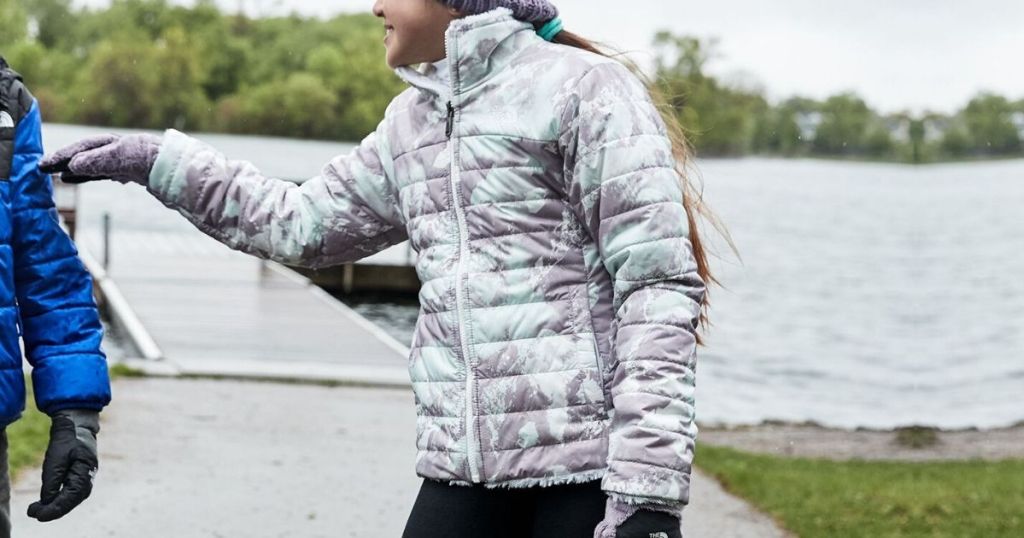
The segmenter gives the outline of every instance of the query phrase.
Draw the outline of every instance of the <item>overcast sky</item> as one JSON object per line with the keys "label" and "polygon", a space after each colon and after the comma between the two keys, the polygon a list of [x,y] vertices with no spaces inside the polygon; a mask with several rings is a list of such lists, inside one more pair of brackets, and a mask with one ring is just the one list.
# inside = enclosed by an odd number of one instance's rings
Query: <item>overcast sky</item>
{"label": "overcast sky", "polygon": [[[1024,98],[1024,67],[1019,59],[1024,51],[1024,2],[1017,0],[861,0],[855,1],[819,0],[553,0],[561,12],[565,28],[630,52],[641,64],[650,64],[650,39],[659,28],[704,38],[719,37],[718,56],[708,70],[731,80],[756,83],[774,100],[796,94],[818,98],[849,89],[858,93],[873,107],[884,112],[901,110],[953,112],[980,90],[992,90],[1015,99]],[[341,12],[370,11],[374,0],[217,0],[220,5],[233,11],[242,6],[250,14],[280,14],[296,11],[304,14],[326,16]],[[108,0],[78,0],[78,4],[105,5]],[[174,0],[189,5],[190,0]]]}

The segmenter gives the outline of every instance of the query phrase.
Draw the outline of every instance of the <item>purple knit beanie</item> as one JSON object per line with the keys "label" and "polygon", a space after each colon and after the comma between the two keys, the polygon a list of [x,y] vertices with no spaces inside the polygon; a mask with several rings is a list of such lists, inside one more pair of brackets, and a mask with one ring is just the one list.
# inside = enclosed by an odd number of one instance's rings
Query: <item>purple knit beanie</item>
{"label": "purple knit beanie", "polygon": [[558,10],[549,0],[439,0],[443,3],[468,15],[486,12],[498,7],[506,7],[511,10],[514,18],[528,22],[546,22],[558,16]]}

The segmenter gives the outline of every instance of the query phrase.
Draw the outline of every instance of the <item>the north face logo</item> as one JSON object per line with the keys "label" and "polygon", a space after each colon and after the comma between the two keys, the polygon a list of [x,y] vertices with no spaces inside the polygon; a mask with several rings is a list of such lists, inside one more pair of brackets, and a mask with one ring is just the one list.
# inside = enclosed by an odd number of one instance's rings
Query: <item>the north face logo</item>
{"label": "the north face logo", "polygon": [[665,532],[658,531],[660,532],[657,532],[649,533],[649,538],[668,538],[668,534]]}
{"label": "the north face logo", "polygon": [[13,119],[8,112],[4,111],[0,111],[0,128],[11,128],[15,127]]}

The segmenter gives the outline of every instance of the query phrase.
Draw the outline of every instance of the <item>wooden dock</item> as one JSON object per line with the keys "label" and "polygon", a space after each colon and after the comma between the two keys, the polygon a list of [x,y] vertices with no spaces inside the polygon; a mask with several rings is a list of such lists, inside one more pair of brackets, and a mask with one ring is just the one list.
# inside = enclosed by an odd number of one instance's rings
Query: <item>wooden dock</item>
{"label": "wooden dock", "polygon": [[[232,250],[195,229],[177,213],[164,207],[137,185],[122,186],[110,181],[83,185],[79,193],[77,243],[103,293],[107,293],[116,326],[124,327],[141,358],[162,361],[180,374],[312,380],[382,385],[408,385],[406,346],[307,279],[286,267]],[[109,239],[109,267],[103,268],[104,237],[101,214],[110,212],[112,223]],[[404,254],[405,245],[396,245],[392,253],[381,253],[393,262]]]}

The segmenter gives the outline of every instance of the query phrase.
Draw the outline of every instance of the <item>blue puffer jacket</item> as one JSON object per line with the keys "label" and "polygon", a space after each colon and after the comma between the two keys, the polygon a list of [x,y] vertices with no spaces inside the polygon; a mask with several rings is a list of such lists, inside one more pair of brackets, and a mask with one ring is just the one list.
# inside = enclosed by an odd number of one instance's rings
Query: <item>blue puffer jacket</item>
{"label": "blue puffer jacket", "polygon": [[110,400],[110,387],[105,354],[101,348],[103,331],[92,294],[92,281],[77,255],[77,249],[60,227],[49,176],[38,171],[38,162],[42,155],[41,122],[38,104],[21,82],[20,77],[0,57],[0,429],[16,420],[24,409],[25,393],[22,356],[18,335],[24,340],[25,354],[31,365],[37,406],[48,414],[70,408],[101,410]]}

